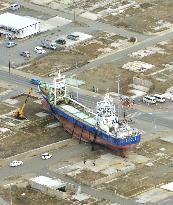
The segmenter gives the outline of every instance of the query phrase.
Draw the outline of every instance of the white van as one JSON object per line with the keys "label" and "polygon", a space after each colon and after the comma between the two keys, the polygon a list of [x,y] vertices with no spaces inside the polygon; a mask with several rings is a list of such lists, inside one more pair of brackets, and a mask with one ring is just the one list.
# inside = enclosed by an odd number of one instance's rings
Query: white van
{"label": "white van", "polygon": [[155,94],[154,96],[156,100],[156,101],[161,103],[165,102],[165,97],[161,96],[163,95]]}
{"label": "white van", "polygon": [[155,104],[156,102],[156,98],[152,96],[144,96],[143,98],[143,102],[152,103],[150,104]]}

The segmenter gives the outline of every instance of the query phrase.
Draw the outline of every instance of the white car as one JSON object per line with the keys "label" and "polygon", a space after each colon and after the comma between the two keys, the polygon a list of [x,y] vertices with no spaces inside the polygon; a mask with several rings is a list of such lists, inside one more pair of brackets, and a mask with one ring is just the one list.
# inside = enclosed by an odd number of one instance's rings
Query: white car
{"label": "white car", "polygon": [[143,98],[143,102],[152,103],[150,104],[155,104],[156,102],[156,98],[152,96],[144,96]]}
{"label": "white car", "polygon": [[165,97],[161,96],[163,95],[155,94],[154,96],[157,102],[161,102],[161,103],[165,102]]}
{"label": "white car", "polygon": [[10,163],[10,167],[14,167],[19,166],[23,164],[23,161],[19,161],[15,160],[11,162]]}
{"label": "white car", "polygon": [[10,5],[10,10],[14,10],[13,11],[20,9],[21,6],[18,4],[15,3]]}
{"label": "white car", "polygon": [[51,154],[47,153],[43,153],[41,156],[42,159],[45,160],[49,159],[53,156]]}
{"label": "white car", "polygon": [[38,54],[45,54],[46,53],[46,49],[45,51],[42,47],[38,46],[36,47],[35,47],[34,51]]}

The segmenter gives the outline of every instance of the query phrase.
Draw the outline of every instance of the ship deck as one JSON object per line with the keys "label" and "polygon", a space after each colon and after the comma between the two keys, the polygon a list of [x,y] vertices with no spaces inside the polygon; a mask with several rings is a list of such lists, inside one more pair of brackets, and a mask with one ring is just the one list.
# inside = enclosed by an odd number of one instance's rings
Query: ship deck
{"label": "ship deck", "polygon": [[97,122],[96,120],[96,116],[95,115],[90,113],[86,113],[80,110],[80,108],[78,109],[70,105],[69,105],[61,104],[63,105],[58,106],[66,112],[70,114],[72,116],[76,118],[80,121],[90,124],[92,126],[96,126]]}

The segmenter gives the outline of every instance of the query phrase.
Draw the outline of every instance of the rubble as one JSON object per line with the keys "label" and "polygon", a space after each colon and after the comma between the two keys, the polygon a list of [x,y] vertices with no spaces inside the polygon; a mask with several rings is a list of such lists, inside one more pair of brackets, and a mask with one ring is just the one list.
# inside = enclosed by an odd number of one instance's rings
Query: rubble
{"label": "rubble", "polygon": [[156,31],[159,32],[159,31],[171,28],[173,25],[173,24],[167,21],[161,20],[157,21],[156,24],[157,26],[153,28],[155,32]]}
{"label": "rubble", "polygon": [[140,73],[138,72],[145,72],[147,70],[154,68],[154,65],[140,61],[132,61],[134,62],[129,62],[123,65],[122,68],[126,69],[130,71],[136,72]]}
{"label": "rubble", "polygon": [[140,59],[141,59],[148,56],[156,54],[164,54],[166,53],[164,49],[162,48],[160,48],[155,46],[153,47],[149,47],[145,49],[137,51],[138,52],[134,52],[128,56],[135,58]]}

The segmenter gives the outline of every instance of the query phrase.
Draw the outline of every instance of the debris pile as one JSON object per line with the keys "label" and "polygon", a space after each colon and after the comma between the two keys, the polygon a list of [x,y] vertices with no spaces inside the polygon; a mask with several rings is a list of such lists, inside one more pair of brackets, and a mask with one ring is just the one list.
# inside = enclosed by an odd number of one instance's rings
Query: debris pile
{"label": "debris pile", "polygon": [[145,71],[150,69],[154,67],[154,65],[140,61],[132,61],[134,62],[129,62],[123,65],[122,68],[126,69],[130,71],[136,72],[140,73],[138,72],[145,72]]}
{"label": "debris pile", "polygon": [[156,23],[157,26],[153,28],[154,30],[154,31],[158,32],[163,30],[171,28],[173,25],[172,23],[162,20],[160,20],[157,22]]}
{"label": "debris pile", "polygon": [[162,48],[160,48],[155,46],[153,47],[149,47],[145,49],[137,51],[138,52],[133,52],[133,53],[129,55],[131,57],[141,59],[148,56],[156,54],[164,54],[166,53],[164,49]]}

